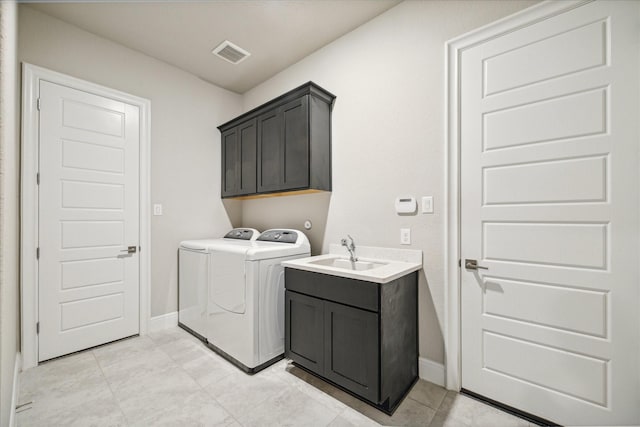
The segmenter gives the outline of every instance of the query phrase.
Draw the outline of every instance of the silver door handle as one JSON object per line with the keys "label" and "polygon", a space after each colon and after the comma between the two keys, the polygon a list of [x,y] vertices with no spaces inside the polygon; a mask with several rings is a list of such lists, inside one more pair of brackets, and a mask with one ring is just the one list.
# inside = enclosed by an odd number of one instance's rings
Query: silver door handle
{"label": "silver door handle", "polygon": [[125,253],[132,254],[137,252],[137,246],[128,246],[127,249],[122,250],[119,252]]}
{"label": "silver door handle", "polygon": [[471,259],[465,259],[465,267],[466,269],[475,270],[481,269],[488,270],[488,267],[478,265],[477,262],[477,260]]}

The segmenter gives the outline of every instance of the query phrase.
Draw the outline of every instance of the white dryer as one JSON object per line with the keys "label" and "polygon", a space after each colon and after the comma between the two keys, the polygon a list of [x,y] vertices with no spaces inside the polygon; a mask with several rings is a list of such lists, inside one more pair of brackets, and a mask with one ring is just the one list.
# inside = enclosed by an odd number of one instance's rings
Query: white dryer
{"label": "white dryer", "polygon": [[310,256],[310,246],[307,238],[301,231],[285,229],[274,229],[263,232],[258,239],[245,246],[235,245],[211,247],[210,252],[210,276],[208,298],[207,340],[210,347],[247,373],[255,373],[282,358],[284,351],[284,269],[281,261]]}
{"label": "white dryer", "polygon": [[260,234],[258,230],[250,228],[238,228],[230,231],[222,238],[211,239],[191,240],[181,242],[179,249],[178,300],[178,325],[206,342],[207,330],[207,308],[209,285],[211,278],[211,259],[210,255],[213,248],[241,247],[247,250]]}

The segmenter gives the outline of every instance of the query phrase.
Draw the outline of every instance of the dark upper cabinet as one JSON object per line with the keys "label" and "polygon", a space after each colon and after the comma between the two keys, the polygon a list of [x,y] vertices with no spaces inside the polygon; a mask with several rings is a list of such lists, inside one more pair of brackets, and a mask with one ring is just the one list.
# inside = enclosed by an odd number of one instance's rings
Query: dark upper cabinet
{"label": "dark upper cabinet", "polygon": [[222,187],[221,191],[222,197],[227,197],[252,194],[256,192],[256,155],[257,133],[256,119],[253,119],[222,132]]}
{"label": "dark upper cabinet", "polygon": [[[222,134],[222,197],[234,197],[293,191],[331,191],[331,111],[335,96],[313,83],[309,82],[219,127]],[[239,129],[248,122],[252,122],[255,139],[252,174],[248,171],[252,167],[249,161],[245,162],[239,153],[234,157],[228,154],[229,146],[240,143]],[[247,182],[253,178],[253,187]],[[242,167],[237,166],[242,161]]]}

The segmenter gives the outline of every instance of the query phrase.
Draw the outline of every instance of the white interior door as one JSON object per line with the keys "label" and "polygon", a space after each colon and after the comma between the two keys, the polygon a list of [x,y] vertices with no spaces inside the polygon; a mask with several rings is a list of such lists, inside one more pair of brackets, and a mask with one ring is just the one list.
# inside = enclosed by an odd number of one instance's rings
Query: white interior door
{"label": "white interior door", "polygon": [[139,107],[63,86],[43,81],[40,85],[39,192],[39,333],[39,361],[45,360],[139,333],[139,261],[137,253],[127,253],[128,245],[137,250],[139,243]]}
{"label": "white interior door", "polygon": [[[639,28],[640,2],[596,1],[541,21],[464,50],[461,57],[461,127],[462,387],[529,413],[565,425],[640,425],[639,171]],[[487,270],[465,268],[465,259],[474,259]]]}

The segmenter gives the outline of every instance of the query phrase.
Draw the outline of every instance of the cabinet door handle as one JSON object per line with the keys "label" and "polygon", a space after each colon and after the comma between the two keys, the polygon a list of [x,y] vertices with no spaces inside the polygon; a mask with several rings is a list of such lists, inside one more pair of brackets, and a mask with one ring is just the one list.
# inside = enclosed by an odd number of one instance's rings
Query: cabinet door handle
{"label": "cabinet door handle", "polygon": [[477,260],[473,259],[465,259],[465,268],[471,270],[476,270],[481,269],[488,270],[488,267],[482,266],[477,264]]}
{"label": "cabinet door handle", "polygon": [[132,254],[137,252],[137,246],[128,246],[127,249],[124,249],[119,252],[125,253]]}

